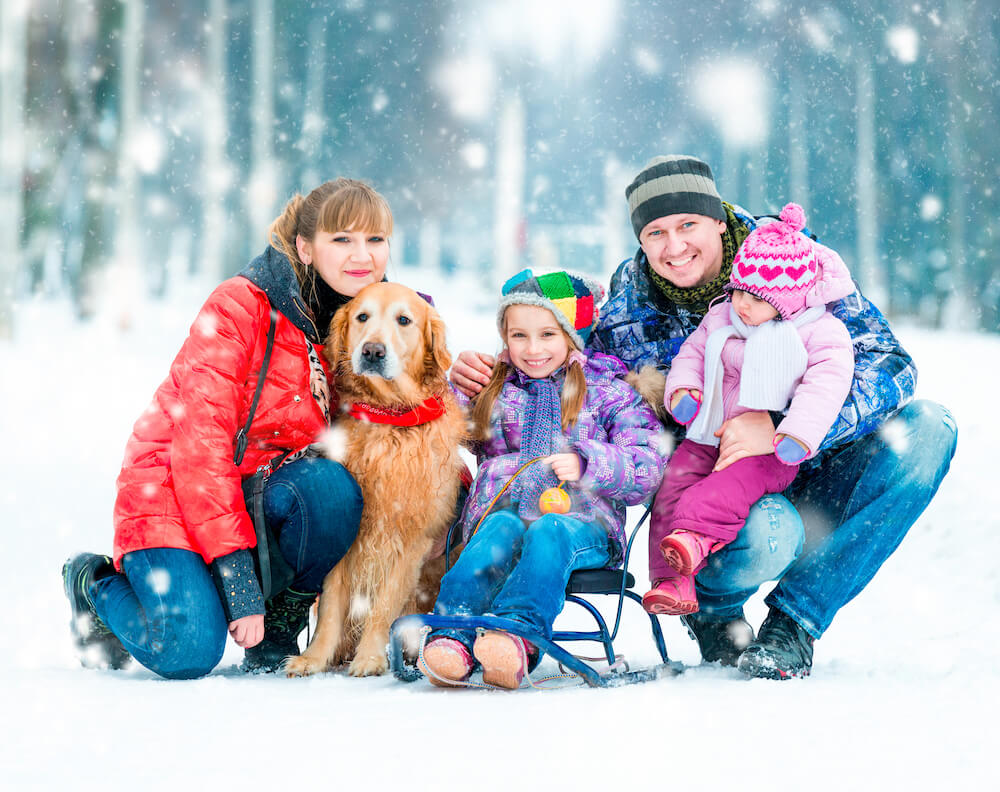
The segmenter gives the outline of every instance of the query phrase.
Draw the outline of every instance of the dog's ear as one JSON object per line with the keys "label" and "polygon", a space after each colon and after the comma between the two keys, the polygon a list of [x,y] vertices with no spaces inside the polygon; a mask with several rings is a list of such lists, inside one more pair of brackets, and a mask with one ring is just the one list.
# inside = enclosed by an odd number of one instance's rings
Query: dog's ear
{"label": "dog's ear", "polygon": [[350,311],[346,305],[335,313],[330,325],[324,349],[324,353],[333,371],[337,371],[338,362],[346,353]]}
{"label": "dog's ear", "polygon": [[436,384],[441,389],[447,388],[446,373],[452,363],[452,359],[446,344],[446,329],[443,321],[435,310],[431,307],[428,311],[428,317],[424,327],[425,357],[425,381]]}

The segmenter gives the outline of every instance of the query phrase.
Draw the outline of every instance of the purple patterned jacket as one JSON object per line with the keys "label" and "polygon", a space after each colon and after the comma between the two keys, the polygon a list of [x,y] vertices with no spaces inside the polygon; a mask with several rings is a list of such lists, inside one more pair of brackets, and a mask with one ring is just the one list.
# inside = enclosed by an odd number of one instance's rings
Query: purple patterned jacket
{"label": "purple patterned jacket", "polygon": [[[667,456],[660,451],[660,442],[665,436],[655,414],[623,378],[627,370],[621,361],[610,355],[591,353],[584,368],[588,389],[584,405],[575,424],[555,440],[553,453],[574,450],[584,461],[585,469],[580,481],[566,484],[572,503],[569,515],[584,521],[597,521],[605,526],[614,542],[613,559],[619,563],[624,553],[625,506],[638,504],[656,492],[662,479]],[[473,448],[479,464],[475,481],[467,499],[463,515],[463,533],[466,542],[496,496],[518,468],[524,418],[530,397],[526,388],[527,376],[513,368],[494,406],[489,439]],[[561,369],[551,375],[559,389],[562,385],[566,369]],[[492,511],[511,507],[507,497],[513,485]]]}

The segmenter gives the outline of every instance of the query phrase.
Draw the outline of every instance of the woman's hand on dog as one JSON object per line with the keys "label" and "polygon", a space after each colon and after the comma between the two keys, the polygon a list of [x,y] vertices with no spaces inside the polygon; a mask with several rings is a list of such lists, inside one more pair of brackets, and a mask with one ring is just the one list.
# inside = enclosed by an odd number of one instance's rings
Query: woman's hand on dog
{"label": "woman's hand on dog", "polygon": [[543,463],[550,466],[553,472],[560,481],[565,481],[574,482],[580,480],[582,473],[582,465],[580,456],[572,452],[550,455],[542,460]]}
{"label": "woman's hand on dog", "polygon": [[496,359],[492,355],[467,350],[461,352],[453,363],[450,374],[450,380],[457,389],[470,398],[474,398],[489,381]]}
{"label": "woman's hand on dog", "polygon": [[229,632],[236,644],[245,649],[255,646],[263,640],[264,634],[264,614],[240,617],[229,624]]}

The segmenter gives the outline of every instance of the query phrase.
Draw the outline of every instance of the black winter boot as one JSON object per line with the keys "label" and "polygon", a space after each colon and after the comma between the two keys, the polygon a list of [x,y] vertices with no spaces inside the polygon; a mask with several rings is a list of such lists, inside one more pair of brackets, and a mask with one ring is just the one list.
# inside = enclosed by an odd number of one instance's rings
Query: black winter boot
{"label": "black winter boot", "polygon": [[88,668],[108,668],[116,670],[124,668],[130,661],[131,657],[120,641],[98,616],[88,590],[94,580],[114,574],[112,560],[109,556],[83,553],[66,560],[62,568],[64,591],[70,603],[72,616],[70,625],[76,647],[79,651],[81,664]]}
{"label": "black winter boot", "polygon": [[286,658],[301,653],[296,640],[308,623],[310,606],[316,600],[317,594],[307,594],[285,589],[273,597],[265,603],[265,632],[263,640],[258,645],[246,649],[241,669],[248,673],[272,673],[280,669]]}
{"label": "black winter boot", "polygon": [[773,679],[778,680],[809,676],[812,664],[814,639],[792,618],[777,608],[772,607],[760,630],[757,638],[740,656],[737,663],[738,670],[749,677]]}
{"label": "black winter boot", "polygon": [[753,639],[753,629],[743,617],[727,621],[710,621],[702,611],[680,617],[681,621],[688,629],[690,635],[698,644],[704,663],[719,663],[724,666],[735,666],[740,655]]}

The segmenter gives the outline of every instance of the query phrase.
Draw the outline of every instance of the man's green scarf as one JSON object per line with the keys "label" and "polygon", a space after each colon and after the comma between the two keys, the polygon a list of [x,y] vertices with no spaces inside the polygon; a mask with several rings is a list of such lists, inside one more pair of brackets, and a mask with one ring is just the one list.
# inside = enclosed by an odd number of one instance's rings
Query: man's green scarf
{"label": "man's green scarf", "polygon": [[679,288],[660,275],[647,263],[650,278],[656,286],[671,302],[683,306],[692,312],[701,315],[707,313],[709,305],[714,299],[723,293],[723,288],[729,281],[735,254],[745,238],[749,235],[750,231],[735,215],[731,205],[723,201],[723,206],[726,213],[726,230],[721,234],[723,247],[722,267],[718,275],[706,284],[689,288]]}

